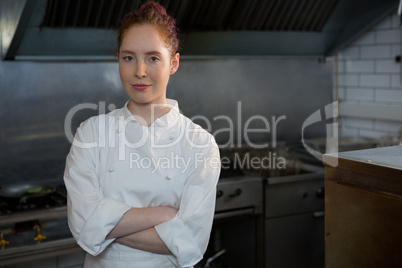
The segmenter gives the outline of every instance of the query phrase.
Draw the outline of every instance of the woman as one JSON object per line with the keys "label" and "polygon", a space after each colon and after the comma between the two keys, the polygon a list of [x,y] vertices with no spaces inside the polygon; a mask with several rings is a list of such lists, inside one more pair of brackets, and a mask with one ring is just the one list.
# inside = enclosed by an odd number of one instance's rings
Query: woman
{"label": "woman", "polygon": [[118,48],[119,70],[122,84],[130,99],[122,109],[117,109],[106,115],[93,117],[82,123],[78,129],[67,160],[64,178],[68,193],[68,220],[71,231],[80,246],[88,253],[85,262],[85,267],[191,267],[201,260],[208,243],[214,213],[216,188],[220,167],[218,148],[212,136],[179,112],[177,101],[166,99],[166,89],[170,76],[176,72],[179,66],[178,41],[174,19],[167,15],[165,9],[158,4],[150,2],[123,18],[118,34]]}

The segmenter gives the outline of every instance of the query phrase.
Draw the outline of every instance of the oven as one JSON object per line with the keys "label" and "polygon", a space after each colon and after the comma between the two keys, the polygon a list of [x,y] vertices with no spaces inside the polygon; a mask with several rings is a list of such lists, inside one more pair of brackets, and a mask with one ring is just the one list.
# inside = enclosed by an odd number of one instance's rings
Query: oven
{"label": "oven", "polygon": [[308,172],[294,176],[288,176],[272,178],[266,178],[264,185],[265,196],[264,205],[264,227],[265,231],[264,238],[265,244],[264,257],[266,267],[286,268],[291,267],[319,268],[324,267],[324,206],[324,172],[316,171],[318,172]]}
{"label": "oven", "polygon": [[262,178],[251,174],[246,175],[226,178],[221,178],[217,188],[216,208],[211,236],[208,247],[203,260],[195,267],[230,267],[234,268],[239,267],[262,267],[262,260],[263,237],[262,233],[263,227],[262,207],[263,207],[262,191],[263,189]]}
{"label": "oven", "polygon": [[[210,241],[206,255],[200,267],[230,267],[234,268],[251,267],[324,267],[324,172],[323,167],[300,159],[293,148],[260,148],[240,147],[220,152],[223,158],[228,157],[230,161],[226,169],[222,169],[217,191],[217,198],[215,218]],[[256,165],[247,165],[247,163],[260,163]]]}
{"label": "oven", "polygon": [[297,267],[319,268],[324,267],[324,173],[324,168],[322,164],[306,151],[298,146],[277,149],[277,156],[285,159],[287,169],[281,171],[261,170],[260,174],[264,175],[264,267],[274,267],[278,268]]}

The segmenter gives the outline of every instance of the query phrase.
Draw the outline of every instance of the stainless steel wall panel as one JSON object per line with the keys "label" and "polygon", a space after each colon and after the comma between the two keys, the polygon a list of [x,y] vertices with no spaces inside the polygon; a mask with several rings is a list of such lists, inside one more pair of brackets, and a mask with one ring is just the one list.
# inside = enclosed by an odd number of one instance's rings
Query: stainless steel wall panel
{"label": "stainless steel wall panel", "polygon": [[[331,102],[332,94],[332,74],[330,62],[320,63],[315,59],[291,59],[255,58],[239,59],[182,60],[178,72],[171,77],[168,88],[167,96],[178,100],[182,112],[189,117],[202,116],[211,123],[210,131],[221,145],[232,143],[238,145],[245,142],[244,132],[246,121],[257,115],[265,117],[271,125],[271,131],[262,133],[249,133],[248,138],[255,143],[272,142],[272,117],[286,116],[285,120],[280,121],[277,126],[277,140],[292,144],[300,141],[302,123],[313,113]],[[64,121],[69,111],[78,104],[89,103],[98,105],[104,101],[107,113],[110,104],[121,108],[127,99],[126,93],[121,87],[117,62],[18,62],[0,61],[0,179],[2,183],[10,183],[18,180],[40,182],[50,180],[61,181],[65,158],[71,145],[65,136]],[[80,123],[89,117],[98,114],[103,111],[88,109],[76,113],[72,120],[71,126],[73,133]],[[306,138],[311,138],[326,135],[326,121],[309,127],[305,132]],[[260,120],[252,120],[248,128],[264,128],[264,123]],[[218,115],[232,120],[232,134],[228,131],[217,131],[230,127],[228,120],[219,119]],[[205,121],[198,119],[194,121],[207,128]]]}

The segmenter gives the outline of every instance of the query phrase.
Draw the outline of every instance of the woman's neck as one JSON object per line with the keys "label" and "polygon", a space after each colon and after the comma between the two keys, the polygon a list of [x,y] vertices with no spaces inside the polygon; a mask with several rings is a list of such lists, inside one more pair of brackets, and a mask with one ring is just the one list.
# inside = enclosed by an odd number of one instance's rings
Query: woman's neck
{"label": "woman's neck", "polygon": [[170,111],[170,109],[167,103],[166,99],[163,100],[158,103],[148,103],[144,104],[140,103],[137,103],[130,99],[128,104],[127,106],[129,110],[136,120],[140,122],[140,124],[145,126],[150,127],[155,120],[161,117],[166,114]]}

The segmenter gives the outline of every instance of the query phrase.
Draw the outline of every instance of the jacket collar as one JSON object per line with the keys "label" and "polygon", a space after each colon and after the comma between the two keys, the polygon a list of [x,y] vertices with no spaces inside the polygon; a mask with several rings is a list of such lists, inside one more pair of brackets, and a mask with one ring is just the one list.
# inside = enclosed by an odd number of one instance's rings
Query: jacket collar
{"label": "jacket collar", "polygon": [[[170,108],[171,110],[166,114],[161,117],[157,118],[150,127],[168,127],[168,126],[173,124],[179,117],[180,109],[179,111],[178,102],[175,100],[171,99],[167,99],[167,104]],[[122,110],[123,116],[125,121],[128,122],[138,123],[139,125],[139,121],[135,119],[133,115],[132,115],[127,106],[129,101],[127,101],[124,106]]]}

